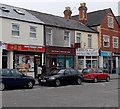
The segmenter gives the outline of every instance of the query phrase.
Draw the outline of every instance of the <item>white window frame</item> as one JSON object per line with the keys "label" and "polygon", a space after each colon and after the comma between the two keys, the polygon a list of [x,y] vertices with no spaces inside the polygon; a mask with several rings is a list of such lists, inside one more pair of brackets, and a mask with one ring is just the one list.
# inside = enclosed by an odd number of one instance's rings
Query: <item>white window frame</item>
{"label": "white window frame", "polygon": [[[91,40],[91,46],[89,46],[89,44],[88,44],[88,48],[92,48],[92,34],[88,34],[88,42],[89,42],[89,39]],[[91,39],[90,39],[91,38]]]}
{"label": "white window frame", "polygon": [[[11,29],[12,27],[11,32],[12,37],[20,37],[20,24],[14,23],[12,23],[12,26]],[[18,27],[18,29],[13,29],[13,25],[19,26]],[[18,32],[18,35],[13,35],[13,32]]]}
{"label": "white window frame", "polygon": [[[113,37],[113,48],[118,48],[119,47],[118,42],[119,42],[119,38],[117,37]],[[115,42],[114,38],[115,39],[117,39],[117,42]],[[117,46],[114,45],[116,44]]]}
{"label": "white window frame", "polygon": [[[70,35],[70,31],[65,30],[64,33],[64,42],[64,46],[70,47]],[[69,39],[68,45],[66,45],[66,42],[65,37],[68,37]],[[68,36],[65,34],[65,32],[68,32],[69,33]]]}
{"label": "white window frame", "polygon": [[[110,36],[106,35],[104,35],[103,38],[103,46],[106,47],[110,47]],[[105,42],[109,43],[108,44],[108,46],[105,46]],[[108,41],[106,40],[105,39],[106,36],[108,39]]]}
{"label": "white window frame", "polygon": [[[52,28],[46,28],[46,45],[52,45],[52,37],[53,31],[52,33]],[[48,36],[47,38],[48,34],[50,36],[50,40],[48,44],[47,41]],[[48,32],[47,29],[50,29],[51,32]]]}
{"label": "white window frame", "polygon": [[[35,26],[30,26],[29,31],[30,31],[29,34],[31,39],[36,39],[37,37],[37,27]],[[35,31],[31,31],[31,27],[35,29]],[[31,37],[31,34],[35,34],[35,37]]]}
{"label": "white window frame", "polygon": [[[81,33],[77,33],[76,32],[75,43],[81,43]],[[77,38],[79,38],[80,42],[77,42]],[[79,36],[77,35],[79,34]]]}
{"label": "white window frame", "polygon": [[[108,27],[110,28],[114,28],[114,21],[113,17],[109,16],[108,17]],[[110,21],[111,18],[111,23]]]}

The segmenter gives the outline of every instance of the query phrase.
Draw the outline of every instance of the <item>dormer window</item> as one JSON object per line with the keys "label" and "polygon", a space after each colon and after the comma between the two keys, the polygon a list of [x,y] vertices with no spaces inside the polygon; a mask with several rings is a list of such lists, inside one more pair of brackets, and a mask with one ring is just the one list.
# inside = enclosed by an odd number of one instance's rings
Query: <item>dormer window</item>
{"label": "dormer window", "polygon": [[21,11],[22,10],[14,9],[13,9],[14,11],[21,15],[25,15],[26,14]]}
{"label": "dormer window", "polygon": [[0,7],[1,10],[7,12],[11,12],[5,7]]}

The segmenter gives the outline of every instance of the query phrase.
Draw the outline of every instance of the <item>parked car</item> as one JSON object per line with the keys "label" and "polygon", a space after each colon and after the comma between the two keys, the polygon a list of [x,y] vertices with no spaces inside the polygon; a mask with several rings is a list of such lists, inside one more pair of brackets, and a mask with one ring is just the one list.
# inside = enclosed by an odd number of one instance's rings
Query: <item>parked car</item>
{"label": "parked car", "polygon": [[38,80],[41,85],[46,84],[48,83],[56,86],[60,86],[62,84],[66,84],[64,83],[70,84],[71,83],[75,83],[80,85],[82,81],[83,78],[82,73],[79,72],[79,71],[72,69],[54,69],[56,70],[52,70],[50,73],[45,75],[46,76],[41,76]]}
{"label": "parked car", "polygon": [[34,84],[35,86],[35,81],[33,77],[27,76],[26,76],[17,70],[13,69],[0,69],[0,89],[2,92],[5,88],[10,87],[24,87],[25,86],[30,89],[33,88]]}
{"label": "parked car", "polygon": [[104,71],[98,68],[85,68],[85,70],[84,68],[82,72],[84,80],[93,80],[95,83],[99,81],[100,80],[106,80],[108,83],[110,80],[110,74],[102,72]]}

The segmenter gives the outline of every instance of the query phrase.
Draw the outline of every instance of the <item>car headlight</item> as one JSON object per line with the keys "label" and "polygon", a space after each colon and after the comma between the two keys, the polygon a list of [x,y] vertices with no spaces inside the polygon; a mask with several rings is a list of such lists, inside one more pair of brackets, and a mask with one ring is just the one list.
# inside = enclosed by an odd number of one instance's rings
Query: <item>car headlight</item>
{"label": "car headlight", "polygon": [[56,77],[52,76],[48,78],[51,80],[54,80],[55,78]]}

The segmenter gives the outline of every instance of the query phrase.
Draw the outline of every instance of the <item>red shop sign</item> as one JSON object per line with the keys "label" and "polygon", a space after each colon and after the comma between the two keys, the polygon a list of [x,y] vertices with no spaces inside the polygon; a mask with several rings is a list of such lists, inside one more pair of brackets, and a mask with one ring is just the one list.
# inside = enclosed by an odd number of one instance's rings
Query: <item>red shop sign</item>
{"label": "red shop sign", "polygon": [[63,47],[46,47],[46,53],[49,54],[66,54],[67,56],[67,54],[71,55],[75,55],[75,48]]}
{"label": "red shop sign", "polygon": [[22,51],[30,51],[41,52],[45,52],[45,47],[32,45],[25,45],[11,44],[7,44],[7,50],[11,50]]}

